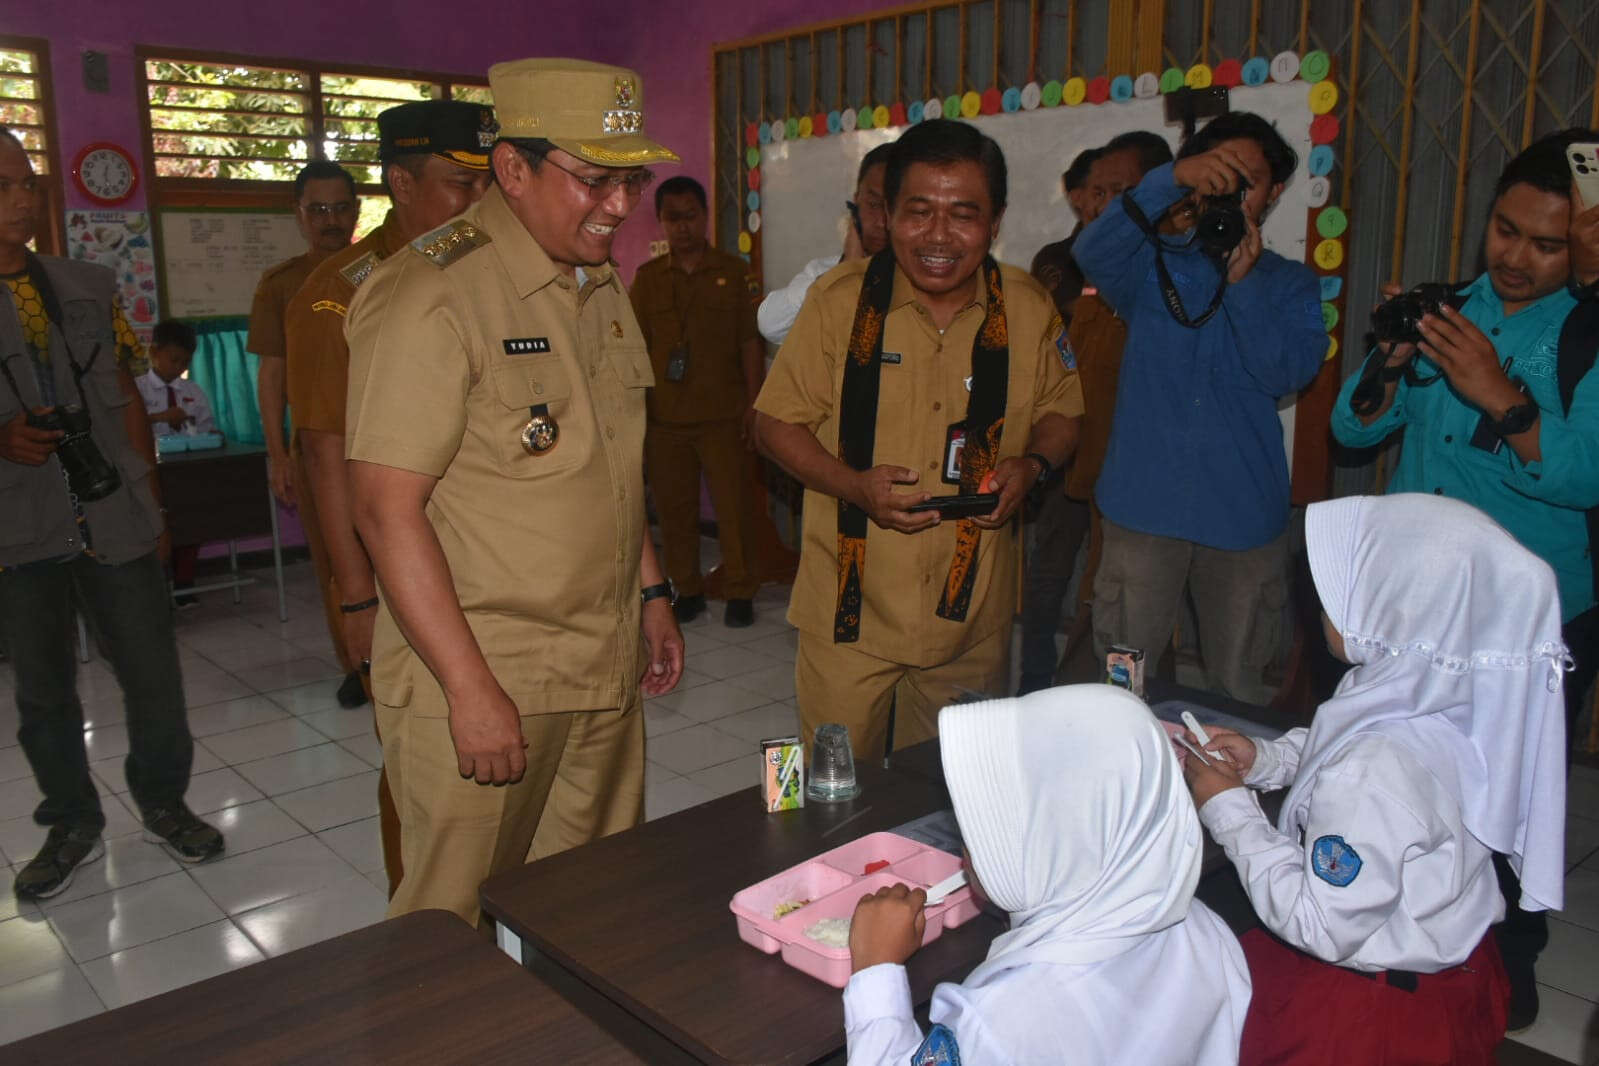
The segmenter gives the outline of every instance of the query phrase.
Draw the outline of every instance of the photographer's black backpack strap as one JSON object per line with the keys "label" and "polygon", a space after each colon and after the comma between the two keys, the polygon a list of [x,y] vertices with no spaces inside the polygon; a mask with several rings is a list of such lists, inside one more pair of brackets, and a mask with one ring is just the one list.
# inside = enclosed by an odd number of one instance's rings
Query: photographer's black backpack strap
{"label": "photographer's black backpack strap", "polygon": [[[1563,409],[1569,412],[1577,386],[1594,366],[1599,352],[1599,297],[1580,300],[1567,317],[1561,329],[1558,342],[1557,379]],[[1591,560],[1599,557],[1599,509],[1599,508],[1588,509],[1586,514]],[[1594,592],[1599,596],[1599,565],[1594,568]]]}

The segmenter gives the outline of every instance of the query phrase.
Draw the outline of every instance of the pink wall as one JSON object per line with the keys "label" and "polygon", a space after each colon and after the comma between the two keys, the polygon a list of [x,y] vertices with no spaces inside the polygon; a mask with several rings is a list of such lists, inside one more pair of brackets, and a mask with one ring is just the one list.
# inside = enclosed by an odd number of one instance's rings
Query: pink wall
{"label": "pink wall", "polygon": [[[890,6],[892,0],[682,0],[670,11],[654,0],[625,0],[609,8],[569,3],[538,3],[523,9],[490,0],[458,0],[444,7],[419,0],[392,0],[380,7],[307,0],[265,6],[217,0],[163,0],[133,4],[123,0],[56,0],[40,4],[0,0],[0,31],[45,38],[51,46],[59,154],[65,168],[83,145],[95,140],[112,140],[138,153],[142,138],[134,87],[135,44],[481,75],[493,61],[536,55],[566,55],[628,65],[640,71],[646,85],[647,132],[682,155],[683,166],[662,168],[663,172],[688,174],[708,184],[711,159],[711,106],[710,55],[713,42],[733,40]],[[647,201],[619,236],[616,251],[627,275],[648,256],[648,242],[659,234]],[[86,49],[108,54],[111,90],[101,95],[84,90],[80,56]],[[68,207],[88,206],[67,184]],[[145,207],[142,190],[130,207]]]}

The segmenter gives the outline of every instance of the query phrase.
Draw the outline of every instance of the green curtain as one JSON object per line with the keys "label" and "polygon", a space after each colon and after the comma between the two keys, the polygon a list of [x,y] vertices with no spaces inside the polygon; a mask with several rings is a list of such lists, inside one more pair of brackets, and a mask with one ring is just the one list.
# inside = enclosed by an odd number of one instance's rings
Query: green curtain
{"label": "green curtain", "polygon": [[204,390],[211,403],[219,431],[232,443],[264,444],[256,390],[259,357],[245,350],[248,322],[246,317],[206,319],[194,324],[198,342],[189,373],[190,378]]}

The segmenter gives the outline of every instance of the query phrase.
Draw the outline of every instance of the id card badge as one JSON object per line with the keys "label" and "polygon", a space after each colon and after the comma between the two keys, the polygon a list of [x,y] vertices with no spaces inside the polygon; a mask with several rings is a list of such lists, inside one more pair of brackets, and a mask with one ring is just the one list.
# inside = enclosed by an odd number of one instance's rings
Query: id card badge
{"label": "id card badge", "polygon": [[673,347],[669,352],[665,375],[666,381],[676,383],[681,382],[686,379],[689,355],[688,344],[684,342]]}
{"label": "id card badge", "polygon": [[957,485],[961,484],[961,475],[964,449],[966,442],[966,429],[963,421],[949,425],[947,432],[942,481],[946,484]]}

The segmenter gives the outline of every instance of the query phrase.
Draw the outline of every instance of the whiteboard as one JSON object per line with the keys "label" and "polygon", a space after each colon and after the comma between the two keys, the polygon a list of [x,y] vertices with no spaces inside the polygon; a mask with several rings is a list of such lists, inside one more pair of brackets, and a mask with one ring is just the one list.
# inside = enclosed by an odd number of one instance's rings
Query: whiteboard
{"label": "whiteboard", "polygon": [[[1100,146],[1123,131],[1148,130],[1163,134],[1176,150],[1181,126],[1165,124],[1162,97],[1096,105],[1063,106],[977,117],[970,122],[1001,145],[1008,168],[1008,204],[993,251],[995,258],[1026,270],[1038,248],[1069,235],[1077,220],[1065,199],[1060,176],[1080,150]],[[843,203],[852,196],[859,162],[873,147],[895,140],[902,130],[890,128],[776,142],[762,148],[760,197],[762,272],[767,289],[783,287],[810,259],[839,254],[849,222]],[[1231,110],[1256,112],[1271,121],[1298,154],[1299,166],[1261,230],[1267,247],[1290,260],[1307,262],[1310,127],[1309,85],[1296,81],[1230,89]],[[1291,465],[1293,450],[1293,396],[1281,403],[1285,450]]]}
{"label": "whiteboard", "polygon": [[252,209],[218,209],[182,207],[158,211],[157,239],[162,276],[161,292],[165,317],[189,320],[248,315],[261,274],[272,265],[307,251],[293,212]]}

